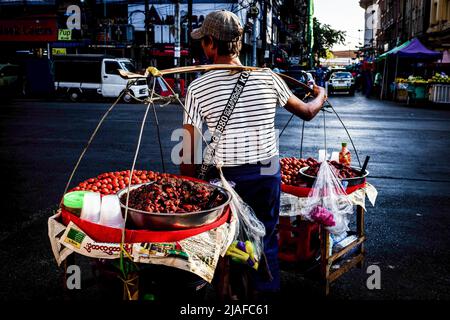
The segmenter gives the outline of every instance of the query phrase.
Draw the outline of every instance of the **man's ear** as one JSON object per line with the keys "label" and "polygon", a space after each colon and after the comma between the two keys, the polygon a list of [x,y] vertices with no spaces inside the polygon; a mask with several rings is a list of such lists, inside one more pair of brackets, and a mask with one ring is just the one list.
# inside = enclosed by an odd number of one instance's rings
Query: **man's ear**
{"label": "man's ear", "polygon": [[208,45],[212,45],[211,46],[212,49],[216,49],[216,44],[212,36],[207,36],[208,38]]}

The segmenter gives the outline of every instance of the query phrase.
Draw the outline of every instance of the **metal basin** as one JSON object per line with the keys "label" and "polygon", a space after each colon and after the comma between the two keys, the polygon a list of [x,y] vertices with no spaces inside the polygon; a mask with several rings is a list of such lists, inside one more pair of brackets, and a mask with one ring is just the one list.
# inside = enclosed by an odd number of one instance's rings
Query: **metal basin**
{"label": "metal basin", "polygon": [[[347,187],[352,186],[358,185],[363,183],[365,178],[369,175],[369,171],[365,170],[364,174],[358,177],[351,178],[347,178],[339,179],[341,181],[347,181],[348,183]],[[312,186],[316,180],[316,176],[312,176],[305,173],[305,171],[310,167],[305,167],[300,169],[300,173],[303,179],[307,182],[309,186]],[[351,168],[360,173],[361,173],[361,168],[357,167],[349,167]]]}
{"label": "metal basin", "polygon": [[[216,207],[206,210],[187,213],[152,213],[128,207],[128,215],[134,225],[137,229],[158,230],[176,230],[187,229],[197,227],[211,223],[218,219],[223,214],[224,210],[231,200],[231,194],[223,188],[215,186],[211,186],[214,188],[218,188],[225,195],[224,203]],[[152,184],[153,182],[148,183],[133,185],[130,187],[130,191],[138,188],[144,185]],[[128,188],[127,187],[117,192],[118,198],[127,193]],[[125,213],[126,205],[121,202],[122,212]]]}

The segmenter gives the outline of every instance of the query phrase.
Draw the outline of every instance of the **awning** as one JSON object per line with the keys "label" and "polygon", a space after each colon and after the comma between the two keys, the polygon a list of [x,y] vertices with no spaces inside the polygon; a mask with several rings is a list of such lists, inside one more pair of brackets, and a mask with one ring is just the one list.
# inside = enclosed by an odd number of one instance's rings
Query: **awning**
{"label": "awning", "polygon": [[377,56],[377,60],[382,60],[388,57],[389,55],[394,54],[411,43],[411,40],[408,40],[408,41],[399,46],[396,47],[392,49],[391,50],[384,53],[378,57]]}
{"label": "awning", "polygon": [[379,60],[385,59],[387,56],[392,55],[405,58],[426,59],[436,60],[442,58],[442,53],[436,51],[430,50],[423,45],[417,38],[413,38],[415,39],[410,40],[395,48],[379,56],[378,59]]}

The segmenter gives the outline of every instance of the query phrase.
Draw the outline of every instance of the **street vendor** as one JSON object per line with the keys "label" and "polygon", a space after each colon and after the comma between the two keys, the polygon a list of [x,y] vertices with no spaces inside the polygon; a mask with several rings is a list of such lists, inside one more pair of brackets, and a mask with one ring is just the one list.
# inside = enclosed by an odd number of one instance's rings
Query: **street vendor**
{"label": "street vendor", "polygon": [[[256,275],[252,284],[261,295],[279,292],[280,286],[280,279],[278,261],[278,247],[275,229],[279,215],[281,181],[277,142],[277,135],[275,131],[275,115],[277,106],[284,106],[288,111],[305,120],[311,120],[321,109],[326,97],[323,87],[314,86],[314,99],[306,104],[295,96],[281,78],[269,69],[262,69],[257,71],[251,71],[222,134],[215,153],[215,159],[223,165],[222,170],[226,179],[235,183],[235,189],[245,202],[252,207],[258,218],[265,225],[264,250],[272,277],[272,281],[264,281],[261,275]],[[188,88],[185,102],[186,108],[183,122],[186,136],[183,140],[183,162],[181,166],[181,174],[195,177],[195,163],[199,164],[202,160],[195,156],[201,148],[202,140],[198,131],[202,132],[202,123],[206,124],[210,132],[213,133],[242,72],[233,73],[228,70],[214,70],[207,73],[193,81]],[[239,59],[243,29],[238,17],[234,13],[224,10],[212,12],[206,16],[202,26],[191,33],[192,38],[199,40],[207,58],[215,64],[242,65]],[[209,179],[215,174],[211,173]],[[263,170],[270,168],[274,170]]]}

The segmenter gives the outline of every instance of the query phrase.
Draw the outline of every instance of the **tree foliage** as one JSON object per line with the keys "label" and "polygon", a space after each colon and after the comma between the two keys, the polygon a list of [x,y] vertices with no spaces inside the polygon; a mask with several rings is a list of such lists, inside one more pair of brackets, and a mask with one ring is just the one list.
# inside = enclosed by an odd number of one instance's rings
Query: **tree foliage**
{"label": "tree foliage", "polygon": [[337,30],[333,29],[330,25],[320,23],[317,18],[313,18],[313,29],[314,41],[312,50],[314,55],[317,59],[322,58],[326,58],[328,52],[334,45],[339,44],[345,44],[346,36],[346,31]]}

